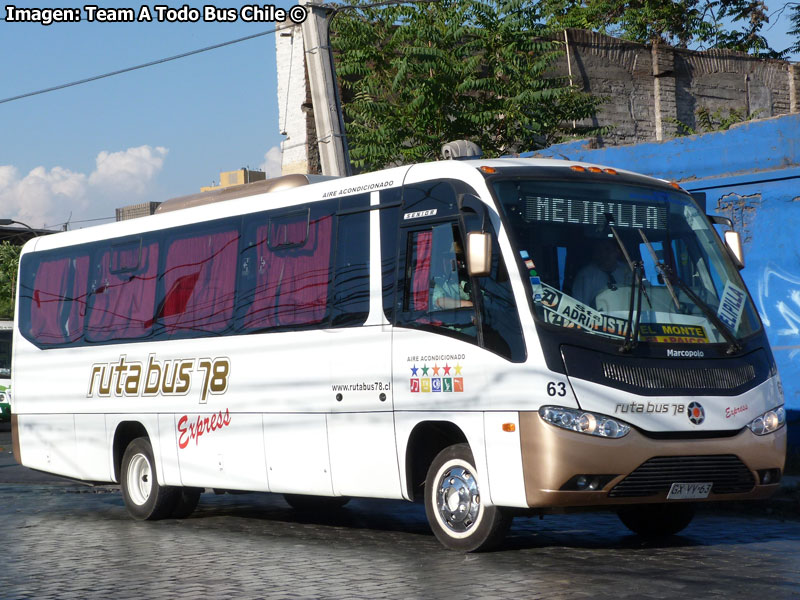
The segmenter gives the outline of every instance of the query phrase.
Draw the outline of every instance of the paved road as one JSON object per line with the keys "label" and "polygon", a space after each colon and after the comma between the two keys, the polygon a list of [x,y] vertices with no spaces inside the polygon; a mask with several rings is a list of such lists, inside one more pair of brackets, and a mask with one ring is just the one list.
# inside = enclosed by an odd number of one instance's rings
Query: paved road
{"label": "paved road", "polygon": [[[549,598],[706,598],[800,598],[800,522],[704,511],[682,535],[662,544],[647,543],[627,533],[613,514],[595,514],[516,519],[507,543],[499,552],[464,556],[443,550],[429,532],[421,506],[395,501],[354,501],[336,515],[304,515],[291,510],[279,496],[264,494],[232,495],[203,494],[199,509],[189,519],[144,523],[129,520],[117,490],[53,484],[49,477],[25,484],[1,483],[0,489],[0,598],[414,598]],[[0,465],[8,463],[8,447],[0,430]]]}

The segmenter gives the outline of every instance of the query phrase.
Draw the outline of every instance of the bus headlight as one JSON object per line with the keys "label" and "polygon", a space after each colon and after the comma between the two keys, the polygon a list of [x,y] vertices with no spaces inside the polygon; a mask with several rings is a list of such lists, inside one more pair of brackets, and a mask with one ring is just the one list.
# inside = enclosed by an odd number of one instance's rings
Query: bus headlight
{"label": "bus headlight", "polygon": [[631,427],[627,424],[604,415],[575,409],[555,406],[545,406],[539,409],[539,415],[546,422],[561,428],[581,433],[608,438],[620,438],[628,434]]}
{"label": "bus headlight", "polygon": [[765,435],[773,432],[779,429],[785,424],[786,418],[785,408],[782,405],[767,412],[752,420],[747,426],[755,435]]}

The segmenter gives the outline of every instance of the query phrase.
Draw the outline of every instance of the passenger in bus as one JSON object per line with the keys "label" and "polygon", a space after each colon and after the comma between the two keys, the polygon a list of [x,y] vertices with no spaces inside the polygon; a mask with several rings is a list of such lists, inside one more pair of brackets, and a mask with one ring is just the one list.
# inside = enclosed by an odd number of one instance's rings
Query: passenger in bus
{"label": "passenger in bus", "polygon": [[467,287],[468,277],[467,279],[463,250],[458,242],[454,242],[450,251],[442,256],[441,262],[442,266],[440,274],[434,277],[434,287],[432,295],[432,310],[441,310],[468,307],[473,307],[470,293]]}
{"label": "passenger in bus", "polygon": [[577,272],[572,288],[572,297],[590,306],[595,307],[595,298],[599,293],[608,289],[615,290],[630,285],[631,279],[630,267],[622,259],[620,249],[615,239],[607,238],[591,248],[593,252],[590,262],[583,267]]}

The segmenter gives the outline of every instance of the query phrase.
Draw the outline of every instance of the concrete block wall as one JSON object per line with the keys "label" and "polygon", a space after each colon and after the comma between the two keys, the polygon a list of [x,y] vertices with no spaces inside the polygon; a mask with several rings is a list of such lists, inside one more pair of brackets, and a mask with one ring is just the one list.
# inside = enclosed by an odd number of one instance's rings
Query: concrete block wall
{"label": "concrete block wall", "polygon": [[711,114],[721,108],[726,116],[731,109],[763,118],[799,112],[800,76],[798,66],[785,61],[759,59],[730,51],[714,50],[699,52],[679,49],[659,44],[648,46],[582,30],[567,30],[565,39],[569,47],[569,66],[564,57],[557,65],[557,71],[564,76],[571,72],[573,82],[584,90],[608,99],[591,122],[596,125],[613,127],[601,140],[602,145],[613,145],[665,140],[675,136],[681,123],[693,129],[698,129],[696,114],[699,108],[706,108]]}

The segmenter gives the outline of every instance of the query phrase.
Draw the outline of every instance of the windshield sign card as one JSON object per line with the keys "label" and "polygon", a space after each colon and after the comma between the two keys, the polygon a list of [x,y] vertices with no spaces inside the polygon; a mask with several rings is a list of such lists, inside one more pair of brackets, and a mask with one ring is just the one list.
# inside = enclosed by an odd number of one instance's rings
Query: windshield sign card
{"label": "windshield sign card", "polygon": [[720,320],[729,327],[731,331],[735,333],[740,323],[746,299],[746,292],[734,284],[727,280],[722,296],[717,314]]}
{"label": "windshield sign card", "polygon": [[640,326],[640,336],[643,341],[670,343],[709,343],[707,334],[703,326],[695,325],[661,324],[657,323],[642,323]]}

